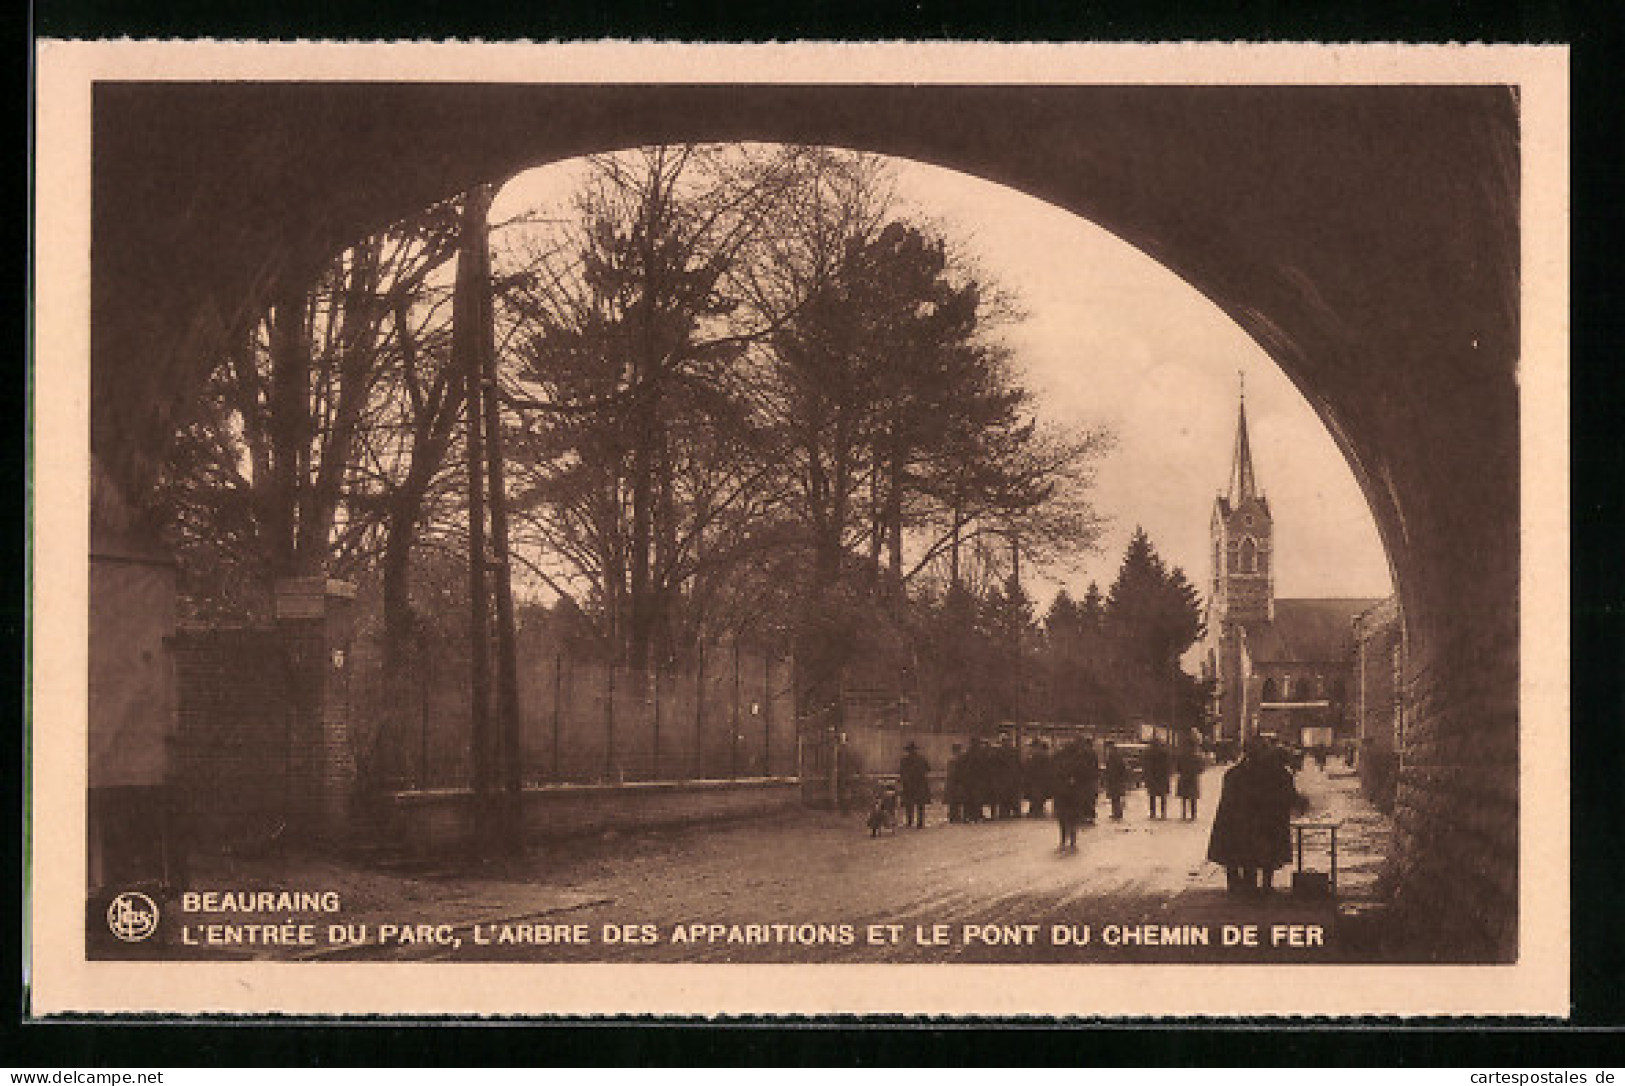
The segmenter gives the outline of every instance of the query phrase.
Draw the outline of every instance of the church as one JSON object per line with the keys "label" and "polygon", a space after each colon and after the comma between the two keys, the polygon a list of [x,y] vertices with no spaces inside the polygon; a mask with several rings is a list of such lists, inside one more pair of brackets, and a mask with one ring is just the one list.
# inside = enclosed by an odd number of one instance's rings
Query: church
{"label": "church", "polygon": [[1259,734],[1272,734],[1284,742],[1307,747],[1330,745],[1352,736],[1354,723],[1349,707],[1353,686],[1354,620],[1380,602],[1374,598],[1276,598],[1274,587],[1275,560],[1272,510],[1254,474],[1243,392],[1240,404],[1228,491],[1215,497],[1211,522],[1212,575],[1207,602],[1201,672],[1211,691],[1204,724],[1214,741],[1238,743]]}

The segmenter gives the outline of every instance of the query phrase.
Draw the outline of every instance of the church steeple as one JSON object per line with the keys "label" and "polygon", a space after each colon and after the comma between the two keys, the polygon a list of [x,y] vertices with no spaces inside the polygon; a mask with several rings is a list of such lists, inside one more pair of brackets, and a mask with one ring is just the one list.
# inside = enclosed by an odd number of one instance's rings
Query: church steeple
{"label": "church steeple", "polygon": [[1246,624],[1273,620],[1273,525],[1268,500],[1260,493],[1253,465],[1243,386],[1239,403],[1237,425],[1228,492],[1216,496],[1211,527],[1212,538],[1213,581],[1210,599],[1210,622]]}
{"label": "church steeple", "polygon": [[1245,409],[1245,392],[1243,384],[1241,393],[1235,446],[1228,498],[1231,508],[1236,508],[1244,502],[1255,500],[1258,496],[1251,454]]}

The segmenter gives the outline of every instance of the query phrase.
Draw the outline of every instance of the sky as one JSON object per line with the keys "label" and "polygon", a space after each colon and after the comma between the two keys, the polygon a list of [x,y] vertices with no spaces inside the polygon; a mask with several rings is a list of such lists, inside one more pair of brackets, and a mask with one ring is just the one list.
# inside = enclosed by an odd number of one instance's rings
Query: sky
{"label": "sky", "polygon": [[[1312,408],[1260,346],[1204,295],[1144,253],[1085,219],[1013,189],[958,172],[893,158],[902,209],[942,223],[983,273],[1012,295],[1023,317],[1003,331],[1043,419],[1110,427],[1117,445],[1098,465],[1094,504],[1109,522],[1098,549],[1066,569],[1032,570],[1029,591],[1043,603],[1062,585],[1079,596],[1091,580],[1107,589],[1135,526],[1143,526],[1157,550],[1204,592],[1209,576],[1209,522],[1214,498],[1227,484],[1233,454],[1239,390],[1244,382],[1255,473],[1274,515],[1277,597],[1387,596],[1392,590],[1388,564],[1368,508],[1347,463]],[[521,174],[504,189],[491,210],[494,224],[534,204],[557,202],[568,189],[575,171],[567,163]]]}

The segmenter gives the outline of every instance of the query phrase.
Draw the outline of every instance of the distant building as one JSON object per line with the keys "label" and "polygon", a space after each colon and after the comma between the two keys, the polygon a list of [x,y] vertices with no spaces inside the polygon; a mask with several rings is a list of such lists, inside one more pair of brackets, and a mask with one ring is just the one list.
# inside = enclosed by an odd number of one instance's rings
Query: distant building
{"label": "distant building", "polygon": [[1405,725],[1402,691],[1405,662],[1405,646],[1402,622],[1396,598],[1388,597],[1357,617],[1355,628],[1355,715],[1359,773],[1363,790],[1380,808],[1392,810]]}
{"label": "distant building", "polygon": [[1277,599],[1274,590],[1273,520],[1268,500],[1259,488],[1253,469],[1244,398],[1239,410],[1234,454],[1228,490],[1215,498],[1211,521],[1212,575],[1208,593],[1202,676],[1213,684],[1206,724],[1215,740],[1241,741],[1261,733],[1273,733],[1285,741],[1306,746],[1327,745],[1353,737],[1353,719],[1350,711],[1355,619],[1380,601],[1370,598]]}

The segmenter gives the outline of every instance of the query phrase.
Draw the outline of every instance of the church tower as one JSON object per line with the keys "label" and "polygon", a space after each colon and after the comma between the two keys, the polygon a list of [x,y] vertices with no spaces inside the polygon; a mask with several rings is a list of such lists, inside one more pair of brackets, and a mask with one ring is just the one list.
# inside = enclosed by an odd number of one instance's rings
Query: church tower
{"label": "church tower", "polygon": [[1256,727],[1256,692],[1250,688],[1249,634],[1272,622],[1275,616],[1273,569],[1273,524],[1267,500],[1259,490],[1252,460],[1243,389],[1240,403],[1228,491],[1215,497],[1211,521],[1211,577],[1208,594],[1203,674],[1212,684],[1208,720],[1214,738],[1240,742]]}
{"label": "church tower", "polygon": [[1275,598],[1273,520],[1268,500],[1260,490],[1253,465],[1244,390],[1240,399],[1228,489],[1214,498],[1210,530],[1212,570],[1208,593],[1202,674],[1210,684],[1206,721],[1212,739],[1234,744],[1264,732],[1301,745],[1330,745],[1353,734],[1345,696],[1352,676],[1354,620],[1383,601],[1363,598]]}
{"label": "church tower", "polygon": [[1209,596],[1209,624],[1221,626],[1265,622],[1274,620],[1273,557],[1273,525],[1267,498],[1259,491],[1253,467],[1243,392],[1240,402],[1233,459],[1228,491],[1215,498],[1211,523],[1212,577]]}

